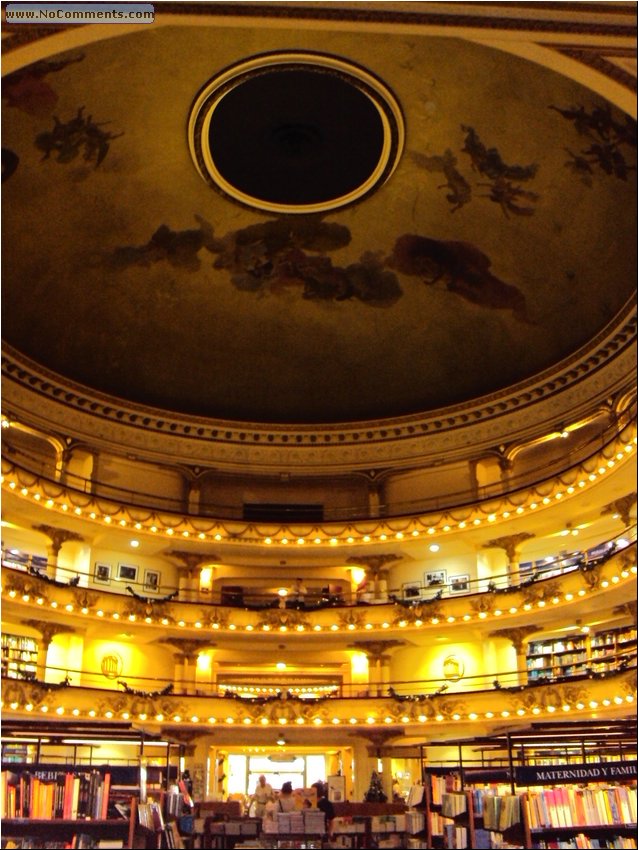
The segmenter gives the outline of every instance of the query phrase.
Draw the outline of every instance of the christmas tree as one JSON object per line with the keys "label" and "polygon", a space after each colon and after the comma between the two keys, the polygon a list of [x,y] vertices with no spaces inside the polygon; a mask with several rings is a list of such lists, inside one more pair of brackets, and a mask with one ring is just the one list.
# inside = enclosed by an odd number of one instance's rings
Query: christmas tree
{"label": "christmas tree", "polygon": [[380,777],[376,771],[372,771],[371,779],[369,788],[365,795],[365,802],[379,802],[383,803],[387,801],[387,796],[383,791],[382,782]]}

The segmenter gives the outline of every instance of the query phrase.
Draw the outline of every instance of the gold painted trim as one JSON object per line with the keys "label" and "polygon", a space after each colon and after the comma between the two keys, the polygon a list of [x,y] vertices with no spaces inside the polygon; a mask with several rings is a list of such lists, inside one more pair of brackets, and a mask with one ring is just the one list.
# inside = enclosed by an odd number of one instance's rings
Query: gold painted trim
{"label": "gold painted trim", "polygon": [[[201,177],[225,195],[243,205],[273,214],[312,214],[323,213],[348,206],[368,196],[388,180],[396,168],[403,152],[405,137],[404,121],[400,106],[392,92],[380,79],[364,68],[340,57],[316,52],[279,51],[257,55],[226,68],[207,83],[197,96],[191,109],[188,126],[188,143],[192,158]],[[346,194],[324,202],[300,205],[276,203],[258,198],[241,191],[224,178],[215,164],[208,141],[210,126],[216,110],[228,93],[244,82],[270,70],[280,68],[306,68],[331,73],[351,84],[365,94],[377,110],[383,127],[383,145],[379,160],[372,174],[356,188]]]}

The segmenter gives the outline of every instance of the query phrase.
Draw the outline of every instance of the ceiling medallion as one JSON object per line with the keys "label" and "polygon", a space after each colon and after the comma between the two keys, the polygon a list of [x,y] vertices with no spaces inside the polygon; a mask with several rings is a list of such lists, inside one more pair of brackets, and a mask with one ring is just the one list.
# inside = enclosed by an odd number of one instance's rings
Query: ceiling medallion
{"label": "ceiling medallion", "polygon": [[245,205],[266,212],[292,214],[322,213],[349,205],[363,199],[389,179],[399,160],[404,146],[404,124],[400,106],[387,86],[370,72],[339,57],[318,53],[290,51],[257,55],[223,70],[204,86],[191,108],[188,129],[190,152],[201,177],[225,195]]}

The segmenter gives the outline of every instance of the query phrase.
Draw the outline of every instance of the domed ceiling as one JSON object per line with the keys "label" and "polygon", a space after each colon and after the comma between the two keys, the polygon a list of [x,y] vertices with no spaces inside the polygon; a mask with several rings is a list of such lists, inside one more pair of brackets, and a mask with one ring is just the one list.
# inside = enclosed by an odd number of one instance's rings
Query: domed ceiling
{"label": "domed ceiling", "polygon": [[[10,345],[51,370],[103,393],[177,412],[252,422],[323,423],[392,417],[440,408],[508,388],[569,357],[611,322],[634,292],[636,124],[591,91],[543,67],[497,50],[454,38],[167,25],[119,35],[47,58],[5,77],[3,88],[3,336]],[[320,71],[296,66],[273,95],[263,68],[290,52],[315,54]],[[246,72],[255,92],[235,88],[233,70],[217,90],[210,81],[256,57],[257,75]],[[208,90],[220,95],[208,123],[192,109]],[[206,173],[221,162],[222,181]]]}

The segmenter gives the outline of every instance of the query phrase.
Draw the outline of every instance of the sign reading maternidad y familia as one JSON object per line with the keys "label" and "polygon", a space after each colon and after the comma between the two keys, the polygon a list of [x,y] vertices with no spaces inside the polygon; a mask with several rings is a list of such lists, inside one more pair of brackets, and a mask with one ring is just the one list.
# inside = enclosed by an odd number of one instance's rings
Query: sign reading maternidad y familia
{"label": "sign reading maternidad y familia", "polygon": [[517,785],[522,786],[557,784],[575,784],[593,782],[604,782],[635,781],[637,777],[637,760],[631,761],[578,763],[559,765],[540,765],[516,767],[515,772],[515,781]]}

